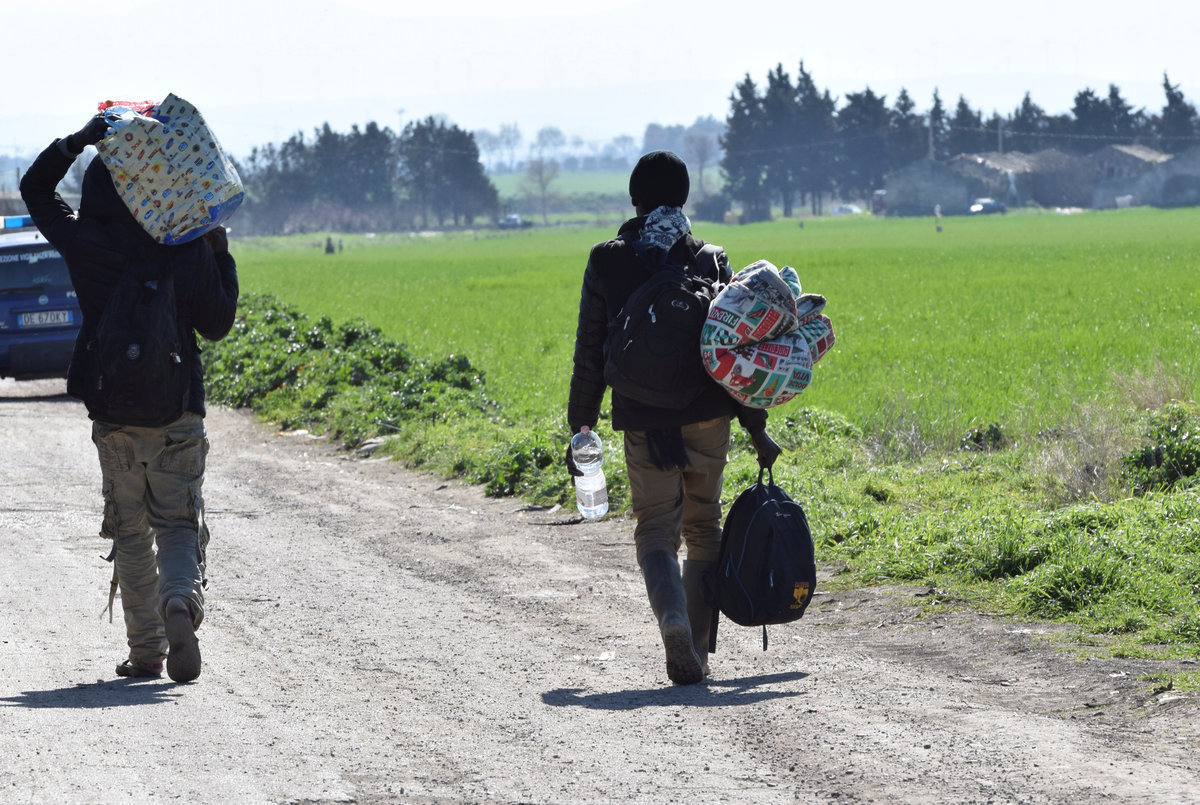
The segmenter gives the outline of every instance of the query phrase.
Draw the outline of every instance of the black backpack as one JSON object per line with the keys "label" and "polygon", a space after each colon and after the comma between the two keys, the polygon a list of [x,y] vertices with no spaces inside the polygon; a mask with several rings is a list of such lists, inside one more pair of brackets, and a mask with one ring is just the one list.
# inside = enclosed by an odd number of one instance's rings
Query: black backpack
{"label": "black backpack", "polygon": [[[700,337],[713,299],[717,292],[717,282],[689,273],[684,266],[668,265],[656,270],[633,293],[610,323],[604,347],[604,380],[615,392],[644,405],[672,409],[683,409],[713,383],[705,369],[700,352]],[[719,247],[704,245],[694,258],[697,263],[710,260],[718,266]]]}
{"label": "black backpack", "polygon": [[717,629],[720,613],[741,626],[763,626],[763,649],[767,648],[766,625],[794,622],[802,617],[815,592],[816,570],[813,539],[803,509],[775,484],[771,473],[767,486],[762,483],[764,470],[760,469],[758,482],[742,492],[731,507],[724,526],[717,565],[704,579],[704,598],[713,608],[709,651],[715,653]]}
{"label": "black backpack", "polygon": [[178,419],[186,408],[190,387],[190,369],[184,350],[184,339],[178,319],[174,279],[169,270],[160,266],[148,266],[142,261],[131,261],[110,296],[88,347],[91,355],[87,401],[92,414],[102,421],[134,426],[161,427]]}

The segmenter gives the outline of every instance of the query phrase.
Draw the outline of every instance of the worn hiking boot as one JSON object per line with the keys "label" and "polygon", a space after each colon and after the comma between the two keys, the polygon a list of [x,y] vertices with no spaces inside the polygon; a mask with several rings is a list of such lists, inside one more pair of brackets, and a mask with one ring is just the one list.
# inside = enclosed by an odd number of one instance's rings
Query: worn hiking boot
{"label": "worn hiking boot", "polygon": [[201,656],[198,641],[196,637],[192,615],[186,601],[180,597],[174,597],[168,603],[166,609],[165,630],[169,648],[166,664],[168,676],[175,682],[188,682],[197,678],[201,671]]}
{"label": "worn hiking boot", "polygon": [[146,678],[156,678],[160,677],[163,669],[163,663],[159,662],[148,664],[136,663],[129,659],[126,659],[116,666],[116,674],[121,677]]}
{"label": "worn hiking boot", "polygon": [[689,624],[684,591],[677,557],[666,551],[652,551],[643,558],[642,567],[650,603],[658,623],[665,651],[668,676],[674,684],[685,685],[700,683],[704,674],[702,664],[694,649],[691,630]]}

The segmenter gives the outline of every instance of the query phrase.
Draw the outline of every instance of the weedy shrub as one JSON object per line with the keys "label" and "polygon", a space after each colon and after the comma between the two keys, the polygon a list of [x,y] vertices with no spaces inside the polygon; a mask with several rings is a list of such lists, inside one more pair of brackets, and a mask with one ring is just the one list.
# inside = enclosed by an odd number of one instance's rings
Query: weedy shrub
{"label": "weedy shrub", "polygon": [[1149,414],[1145,436],[1149,444],[1126,456],[1124,462],[1128,476],[1136,492],[1143,494],[1150,490],[1168,489],[1182,482],[1191,482],[1200,470],[1200,411],[1196,406],[1182,403],[1170,403],[1162,408]]}
{"label": "weedy shrub", "polygon": [[1031,460],[1051,503],[1075,503],[1088,500],[1110,502],[1128,494],[1123,461],[1137,440],[1133,417],[1124,406],[1104,405],[1089,403],[1078,407],[1071,420],[1058,427],[1043,429],[1038,435]]}
{"label": "weedy shrub", "polygon": [[403,423],[414,421],[434,422],[461,415],[464,411],[483,412],[496,407],[483,393],[483,376],[465,357],[452,355],[434,359],[413,356],[404,345],[391,340],[366,322],[334,324],[327,316],[315,321],[268,295],[243,296],[235,325],[227,338],[208,347],[203,354],[210,400],[236,407],[248,407],[285,428],[305,428],[320,433],[330,433],[353,447],[368,438],[398,430]]}

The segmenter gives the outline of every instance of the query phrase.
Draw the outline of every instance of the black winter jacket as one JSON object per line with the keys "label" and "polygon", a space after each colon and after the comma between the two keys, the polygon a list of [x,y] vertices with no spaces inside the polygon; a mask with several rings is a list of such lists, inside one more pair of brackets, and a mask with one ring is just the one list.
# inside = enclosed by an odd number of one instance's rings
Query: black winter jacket
{"label": "black winter jacket", "polygon": [[55,141],[39,155],[21,181],[21,194],[36,226],[65,259],[84,318],[68,372],[67,393],[84,402],[93,418],[86,380],[92,355],[88,348],[109,297],[132,256],[139,255],[153,262],[169,262],[175,281],[178,321],[192,337],[185,339],[185,361],[189,365],[191,380],[187,410],[202,416],[206,413],[203,371],[194,332],[213,342],[226,336],[233,324],[239,290],[235,260],[230,254],[215,255],[203,238],[171,246],[159,244],[138,224],[119,197],[109,173],[99,158],[94,159],[85,172],[78,214],[55,191],[76,157],[65,155]]}
{"label": "black winter jacket", "polygon": [[[584,425],[595,427],[606,386],[603,375],[604,349],[608,324],[618,313],[632,294],[650,275],[651,269],[635,259],[632,244],[647,219],[643,216],[627,221],[620,227],[617,238],[596,244],[591,251],[583,279],[568,405],[568,421],[573,433]],[[736,416],[748,432],[755,433],[765,429],[767,412],[740,405],[713,381],[710,388],[684,409],[676,410],[646,406],[614,392],[612,396],[612,427],[616,430],[655,430],[679,427],[723,416]],[[688,234],[674,245],[669,257],[672,262],[691,265],[704,243]],[[721,259],[720,276],[707,277],[727,283],[732,277],[726,259]],[[711,273],[712,269],[696,267],[693,271]]]}

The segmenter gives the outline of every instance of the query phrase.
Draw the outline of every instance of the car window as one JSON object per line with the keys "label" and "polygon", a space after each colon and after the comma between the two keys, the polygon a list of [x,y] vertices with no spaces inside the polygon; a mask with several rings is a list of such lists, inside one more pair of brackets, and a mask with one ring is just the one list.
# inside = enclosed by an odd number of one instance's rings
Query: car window
{"label": "car window", "polygon": [[0,293],[38,289],[42,290],[71,287],[70,277],[65,261],[53,247],[43,243],[16,246],[0,247]]}

